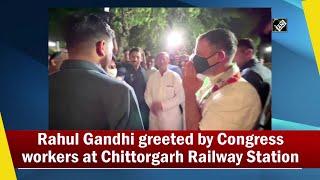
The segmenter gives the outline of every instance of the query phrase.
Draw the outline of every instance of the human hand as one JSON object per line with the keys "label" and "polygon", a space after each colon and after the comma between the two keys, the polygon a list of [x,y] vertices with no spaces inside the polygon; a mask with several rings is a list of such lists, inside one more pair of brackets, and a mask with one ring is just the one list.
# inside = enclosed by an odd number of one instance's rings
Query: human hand
{"label": "human hand", "polygon": [[203,81],[198,78],[197,79],[197,74],[192,61],[189,61],[185,63],[183,70],[183,87],[186,95],[194,95],[202,85]]}
{"label": "human hand", "polygon": [[158,116],[159,112],[161,112],[163,110],[161,102],[153,102],[150,109],[153,114],[157,116]]}

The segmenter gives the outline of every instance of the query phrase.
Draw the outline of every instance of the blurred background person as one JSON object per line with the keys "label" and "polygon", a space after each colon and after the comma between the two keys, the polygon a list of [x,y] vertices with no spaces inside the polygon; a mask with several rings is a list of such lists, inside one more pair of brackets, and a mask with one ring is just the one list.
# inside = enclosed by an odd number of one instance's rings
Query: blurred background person
{"label": "blurred background person", "polygon": [[113,54],[112,59],[108,65],[107,65],[105,69],[106,71],[111,77],[116,78],[117,78],[117,71],[118,73],[117,69],[116,60],[114,55]]}
{"label": "blurred background person", "polygon": [[184,67],[185,63],[189,61],[189,56],[186,54],[182,55],[179,57],[179,67],[182,69]]}
{"label": "blurred background person", "polygon": [[147,82],[150,77],[151,75],[152,74],[158,70],[154,67],[154,57],[150,55],[147,57],[146,64],[146,79],[148,80],[146,80]]}
{"label": "blurred background person", "polygon": [[121,58],[120,62],[114,61],[116,62],[117,70],[117,75],[119,79],[124,80],[125,76],[127,72],[127,69],[131,67],[128,66],[132,66],[129,63],[129,52],[131,52],[127,49],[125,49],[123,50],[122,59]]}
{"label": "blurred background person", "polygon": [[49,75],[58,71],[59,70],[61,65],[64,60],[68,59],[68,54],[67,50],[63,49],[60,51],[52,53],[54,54],[49,55],[49,59],[48,66]]}
{"label": "blurred background person", "polygon": [[118,44],[116,38],[115,31],[111,29],[111,35],[113,46],[113,50],[112,50],[114,55],[117,55],[119,51]]}
{"label": "blurred background person", "polygon": [[141,58],[142,56],[140,65],[145,71],[147,67],[146,66],[146,57],[145,53],[141,48]]}
{"label": "blurred background person", "polygon": [[135,47],[130,50],[129,55],[129,64],[131,65],[126,66],[126,73],[124,79],[130,86],[132,86],[137,96],[137,97],[139,104],[141,114],[145,129],[148,129],[149,123],[149,109],[146,103],[144,98],[144,94],[146,87],[146,79],[147,81],[145,69],[141,66],[141,64],[143,60],[143,54],[144,54],[141,48]]}
{"label": "blurred background person", "polygon": [[149,50],[145,49],[144,52],[147,59],[149,56],[151,56],[151,52]]}
{"label": "blurred background person", "polygon": [[178,74],[168,69],[169,61],[169,56],[167,52],[162,52],[157,55],[156,59],[156,63],[158,70],[150,76],[150,78],[147,84],[147,88],[145,92],[145,98],[148,105],[150,109],[150,113],[149,117],[150,121],[149,128],[151,130],[182,130],[183,125],[182,114],[179,105],[183,104],[184,100],[184,91],[182,85],[182,80]]}
{"label": "blurred background person", "polygon": [[173,71],[177,73],[181,78],[182,76],[182,71],[180,67],[176,65],[176,61],[177,55],[171,55],[170,57],[169,55],[170,62],[169,60],[168,69]]}
{"label": "blurred background person", "polygon": [[123,52],[123,57],[120,61],[120,62],[125,63],[129,61],[129,50],[128,49],[124,49]]}
{"label": "blurred background person", "polygon": [[264,106],[265,102],[270,90],[271,86],[271,70],[263,65],[264,64],[260,63],[255,54],[256,54],[256,49],[252,40],[248,38],[242,38],[244,39],[239,39],[238,44],[238,48],[236,54],[234,58],[237,64],[240,68],[241,74],[244,79],[246,79],[249,83],[253,85],[259,94],[260,98],[261,98],[262,106]]}

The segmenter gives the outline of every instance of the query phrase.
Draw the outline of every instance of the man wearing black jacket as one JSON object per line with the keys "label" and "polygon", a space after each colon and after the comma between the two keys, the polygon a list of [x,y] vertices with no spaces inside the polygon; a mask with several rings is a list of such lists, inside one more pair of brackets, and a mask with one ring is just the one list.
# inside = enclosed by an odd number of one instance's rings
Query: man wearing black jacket
{"label": "man wearing black jacket", "polygon": [[238,48],[236,54],[234,58],[237,64],[240,68],[241,73],[242,77],[255,87],[260,97],[262,105],[262,107],[264,106],[268,95],[271,89],[271,71],[256,59],[255,52],[255,47],[252,40],[248,38],[238,39]]}
{"label": "man wearing black jacket", "polygon": [[255,53],[256,49],[252,40],[248,38],[238,39],[238,48],[236,54],[234,58],[237,64],[240,68],[241,76],[249,82],[257,91],[259,95],[261,101],[262,111],[259,118],[258,123],[255,128],[260,129],[260,128],[267,129],[271,129],[271,91],[272,87],[271,78],[271,73],[270,69],[269,69],[256,59]]}
{"label": "man wearing black jacket", "polygon": [[125,64],[126,71],[124,79],[124,81],[128,83],[134,90],[137,96],[139,106],[143,123],[146,130],[147,129],[148,131],[149,123],[149,109],[145,101],[144,95],[146,87],[146,82],[147,80],[146,73],[145,69],[141,66],[142,60],[143,52],[141,48],[136,47],[131,49],[130,48],[129,56],[129,60],[127,64]]}

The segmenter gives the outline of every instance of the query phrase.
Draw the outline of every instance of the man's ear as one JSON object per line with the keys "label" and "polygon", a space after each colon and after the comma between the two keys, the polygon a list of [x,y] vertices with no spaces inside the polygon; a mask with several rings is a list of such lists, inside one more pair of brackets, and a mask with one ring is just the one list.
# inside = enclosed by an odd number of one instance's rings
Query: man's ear
{"label": "man's ear", "polygon": [[56,60],[52,60],[50,61],[52,66],[56,66],[58,64],[54,61]]}
{"label": "man's ear", "polygon": [[224,52],[223,50],[217,53],[218,54],[218,58],[219,62],[223,62],[225,60],[226,56],[225,50]]}
{"label": "man's ear", "polygon": [[103,40],[100,41],[96,43],[96,51],[97,55],[101,57],[106,55],[106,52],[105,47],[106,49],[105,44],[106,42]]}
{"label": "man's ear", "polygon": [[247,57],[251,58],[254,52],[253,49],[247,49],[245,52],[246,57]]}

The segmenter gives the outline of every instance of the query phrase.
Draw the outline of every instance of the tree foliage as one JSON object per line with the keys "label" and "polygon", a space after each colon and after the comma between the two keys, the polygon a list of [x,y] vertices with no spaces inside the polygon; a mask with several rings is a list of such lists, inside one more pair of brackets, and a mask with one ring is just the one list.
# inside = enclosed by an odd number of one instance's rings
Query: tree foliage
{"label": "tree foliage", "polygon": [[121,51],[123,48],[137,46],[150,50],[153,54],[162,50],[166,50],[166,38],[169,32],[173,30],[178,30],[183,33],[185,50],[190,53],[194,45],[196,38],[198,35],[216,27],[223,27],[232,30],[239,37],[250,37],[254,39],[256,43],[259,43],[259,36],[257,36],[255,32],[261,21],[261,18],[268,16],[271,18],[270,10],[266,9],[228,9],[182,8],[111,8],[109,13],[104,12],[102,8],[90,9],[49,9],[49,38],[61,38],[60,28],[59,24],[63,18],[67,15],[77,11],[88,12],[92,12],[104,14],[111,27],[115,30],[118,44]]}

